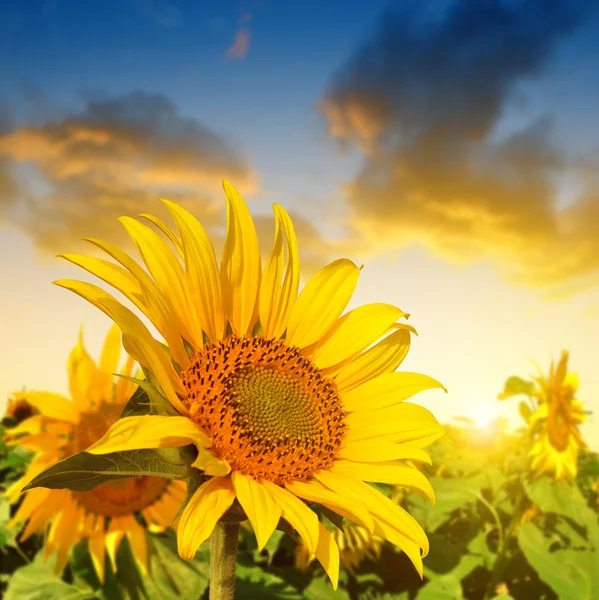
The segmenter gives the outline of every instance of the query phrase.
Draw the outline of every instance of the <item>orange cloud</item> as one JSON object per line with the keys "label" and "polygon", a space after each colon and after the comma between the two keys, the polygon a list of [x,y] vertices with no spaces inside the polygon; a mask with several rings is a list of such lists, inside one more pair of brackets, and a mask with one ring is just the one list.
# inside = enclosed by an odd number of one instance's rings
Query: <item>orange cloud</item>
{"label": "orange cloud", "polygon": [[543,118],[501,140],[497,138],[496,126],[522,77],[535,76],[547,64],[557,43],[584,21],[584,12],[558,0],[549,7],[540,2],[475,4],[464,0],[456,2],[441,21],[426,23],[414,8],[386,14],[375,37],[359,49],[335,75],[318,105],[327,122],[329,134],[347,145],[363,150],[363,165],[354,179],[343,186],[349,214],[350,235],[346,244],[362,253],[380,253],[417,243],[428,247],[432,253],[459,263],[493,259],[508,279],[522,284],[560,288],[563,293],[596,285],[599,268],[599,185],[580,171],[586,187],[582,196],[567,208],[559,208],[555,178],[577,167],[550,142],[551,119]]}
{"label": "orange cloud", "polygon": [[0,219],[31,236],[41,251],[55,253],[80,249],[79,237],[96,237],[122,243],[128,238],[115,221],[118,216],[144,213],[159,214],[168,220],[167,212],[157,199],[164,197],[182,203],[208,226],[222,226],[222,178],[230,179],[245,195],[256,191],[257,176],[242,156],[224,139],[197,121],[179,114],[172,103],[164,96],[136,92],[113,99],[90,101],[81,113],[41,125],[16,127],[0,133]]}
{"label": "orange cloud", "polygon": [[237,60],[241,60],[245,59],[249,50],[250,38],[250,30],[244,27],[237,30],[232,45],[227,49],[226,54],[227,58]]}

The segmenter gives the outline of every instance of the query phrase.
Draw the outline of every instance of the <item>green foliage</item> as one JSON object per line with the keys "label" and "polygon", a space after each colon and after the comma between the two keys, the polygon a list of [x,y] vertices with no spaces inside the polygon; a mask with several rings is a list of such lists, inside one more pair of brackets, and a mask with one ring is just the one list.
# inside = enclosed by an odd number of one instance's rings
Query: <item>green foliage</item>
{"label": "green foliage", "polygon": [[17,570],[11,575],[3,600],[89,600],[97,597],[91,589],[84,589],[53,577],[52,573],[56,558],[51,557],[47,562],[43,562],[41,551],[32,563]]}
{"label": "green foliage", "polygon": [[419,591],[417,597],[418,600],[462,600],[463,597],[460,579],[453,574],[449,574],[438,578],[424,585]]}
{"label": "green foliage", "polygon": [[[439,441],[431,450],[434,467],[422,466],[436,493],[436,507],[416,494],[406,491],[400,503],[423,525],[430,542],[430,552],[424,560],[424,579],[422,581],[406,555],[390,544],[384,544],[378,559],[365,558],[353,572],[342,570],[336,593],[316,560],[301,572],[295,565],[298,536],[283,519],[263,550],[258,551],[255,536],[246,522],[241,531],[237,570],[236,598],[368,600],[589,600],[599,600],[599,524],[597,510],[597,490],[592,486],[599,476],[599,459],[590,451],[582,455],[578,481],[554,482],[549,476],[531,480],[524,434],[506,435],[500,432],[490,439],[477,438],[474,426],[450,426],[451,445]],[[142,573],[127,541],[123,540],[117,556],[118,571],[114,574],[107,558],[104,584],[100,584],[92,565],[86,540],[77,544],[62,578],[51,578],[53,558],[45,565],[36,551],[42,547],[42,539],[34,536],[28,542],[33,550],[24,552],[5,525],[15,510],[0,500],[0,553],[18,558],[4,574],[12,572],[4,598],[13,599],[171,600],[208,600],[209,572],[209,542],[204,543],[191,563],[179,559],[174,533],[148,534],[149,574]],[[181,449],[142,450],[100,455],[81,452],[44,471],[29,485],[88,490],[106,482],[139,474],[187,479],[188,493],[182,508],[206,478],[190,465],[195,456],[193,448]],[[0,463],[4,468],[4,485],[21,475],[30,454],[0,445]],[[159,401],[151,400],[152,386],[147,383],[132,396],[122,416],[140,415],[159,410]],[[327,528],[343,530],[344,519],[324,507],[312,505]],[[246,517],[236,501],[224,517],[232,521]],[[390,495],[392,486],[378,485],[379,492]],[[509,390],[526,389],[511,382]],[[26,564],[29,556],[36,556],[31,564]]]}
{"label": "green foliage", "polygon": [[534,382],[515,376],[510,376],[505,383],[503,392],[497,396],[498,400],[504,400],[513,396],[522,395],[532,396],[535,390],[535,386]]}
{"label": "green foliage", "polygon": [[591,595],[591,582],[592,572],[585,570],[584,566],[586,561],[584,557],[596,556],[594,552],[579,552],[572,550],[566,550],[551,552],[551,540],[546,538],[541,530],[536,526],[530,523],[521,527],[517,537],[521,549],[530,564],[544,581],[553,589],[560,598],[576,598],[580,600],[590,600],[597,597]]}
{"label": "green foliage", "polygon": [[171,410],[171,406],[168,400],[159,390],[158,386],[151,383],[153,380],[151,373],[144,371],[146,379],[137,379],[122,375],[120,376],[136,384],[138,387],[125,406],[121,414],[121,418],[133,416],[141,416],[149,414],[165,414]]}
{"label": "green foliage", "polygon": [[272,573],[268,573],[256,565],[252,565],[238,564],[236,571],[236,583],[235,596],[236,600],[253,600],[256,598],[263,598],[266,600],[300,600],[302,597],[301,593],[283,579]]}
{"label": "green foliage", "polygon": [[179,460],[177,451],[167,452],[163,448],[159,451],[148,449],[109,453],[102,455],[96,455],[83,451],[68,457],[45,470],[37,476],[25,487],[24,491],[37,487],[44,487],[54,489],[66,488],[75,491],[89,491],[106,482],[142,475],[161,477],[172,479],[186,479],[189,474],[189,468]]}

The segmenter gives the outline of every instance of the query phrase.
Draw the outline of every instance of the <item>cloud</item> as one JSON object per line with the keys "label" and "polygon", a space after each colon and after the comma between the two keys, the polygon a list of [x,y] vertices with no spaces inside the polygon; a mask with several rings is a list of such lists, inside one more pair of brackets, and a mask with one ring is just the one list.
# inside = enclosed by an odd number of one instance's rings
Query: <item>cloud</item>
{"label": "cloud", "polygon": [[551,118],[543,118],[501,139],[496,126],[515,98],[517,84],[542,74],[550,63],[555,47],[586,20],[585,6],[563,0],[530,0],[514,2],[460,0],[437,12],[434,19],[419,12],[418,3],[385,14],[374,37],[359,48],[333,76],[319,104],[330,135],[349,147],[360,148],[365,158],[356,178],[343,186],[350,216],[351,239],[347,243],[364,252],[382,252],[419,242],[436,254],[459,263],[492,258],[511,281],[538,286],[555,286],[599,270],[599,187],[588,181],[583,196],[566,209],[558,207],[555,177],[574,167],[551,142]]}
{"label": "cloud", "polygon": [[231,143],[194,119],[180,115],[171,101],[162,95],[138,91],[114,98],[89,100],[82,112],[40,124],[0,129],[0,219],[31,236],[40,250],[53,253],[79,250],[83,247],[77,240],[82,237],[97,237],[121,243],[129,239],[115,220],[120,216],[146,212],[167,218],[168,213],[158,200],[163,197],[180,202],[209,227],[221,227],[223,218],[222,178],[229,179],[244,194],[256,192],[257,175]]}
{"label": "cloud", "polygon": [[227,58],[237,60],[241,60],[245,59],[249,50],[250,38],[250,30],[246,27],[242,27],[236,31],[233,43],[227,50],[226,53]]}

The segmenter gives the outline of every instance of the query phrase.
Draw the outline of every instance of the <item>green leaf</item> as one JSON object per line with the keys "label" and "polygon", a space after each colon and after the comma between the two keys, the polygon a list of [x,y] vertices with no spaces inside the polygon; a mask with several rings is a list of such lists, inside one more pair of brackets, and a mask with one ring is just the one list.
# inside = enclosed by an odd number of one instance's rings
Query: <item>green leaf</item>
{"label": "green leaf", "polygon": [[490,550],[487,541],[487,534],[481,530],[469,543],[468,546],[469,556],[474,556],[479,560],[479,564],[490,570],[496,558],[496,554]]}
{"label": "green leaf", "polygon": [[436,495],[436,505],[433,509],[430,504],[414,493],[409,495],[409,500],[411,505],[410,512],[423,527],[429,532],[434,532],[451,514],[455,510],[477,501],[480,490],[480,486],[473,480],[461,478],[446,479],[437,477],[430,480]]}
{"label": "green leaf", "polygon": [[345,531],[343,527],[343,523],[344,519],[342,516],[335,512],[322,505],[318,504],[317,507],[320,512],[339,530],[344,533]]}
{"label": "green leaf", "polygon": [[[573,555],[562,552],[549,553],[549,540],[546,540],[542,532],[533,524],[529,523],[519,528],[518,539],[521,549],[529,563],[535,570],[541,579],[555,591],[559,598],[575,598],[579,600],[590,600],[591,584],[588,574],[578,565],[579,561],[575,559]],[[575,553],[580,556],[584,553]]]}
{"label": "green leaf", "polygon": [[555,483],[550,477],[544,476],[530,482],[524,480],[524,485],[527,496],[545,513],[554,513],[566,516],[582,526],[586,526],[591,521],[597,522],[597,515],[588,507],[585,499],[577,485],[564,480]]}
{"label": "green leaf", "polygon": [[[458,565],[460,561],[460,546],[442,535],[435,533],[429,533],[430,551],[425,562],[426,575],[427,577],[436,579],[435,575],[444,575],[455,569]],[[430,571],[434,572],[431,577]]]}
{"label": "green leaf", "polygon": [[[189,467],[184,464],[172,464],[175,459],[174,454],[155,451],[148,449],[110,453],[103,455],[95,455],[83,451],[66,458],[45,470],[34,478],[23,490],[24,491],[37,487],[44,487],[54,489],[61,489],[65,488],[75,491],[89,491],[106,482],[136,476],[144,475],[174,479],[186,479],[189,475]],[[164,456],[169,457],[167,461]]]}
{"label": "green leaf", "polygon": [[268,600],[301,600],[302,596],[296,589],[278,576],[268,572],[256,565],[250,565],[238,563],[236,569],[235,600],[254,600],[258,598]]}
{"label": "green leaf", "polygon": [[282,539],[285,535],[284,532],[277,529],[273,533],[263,548],[262,552],[266,552],[268,559],[268,565],[272,562],[274,555],[278,549]]}
{"label": "green leaf", "polygon": [[417,600],[462,600],[463,596],[461,584],[459,580],[453,575],[445,575],[429,582],[421,588],[416,596]]}
{"label": "green leaf", "polygon": [[497,400],[504,400],[513,396],[524,394],[531,397],[535,390],[535,386],[534,382],[520,378],[521,377],[513,376],[507,379],[504,385],[504,391],[497,396]]}
{"label": "green leaf", "polygon": [[141,416],[151,414],[164,414],[172,412],[172,406],[166,397],[147,379],[142,380],[122,375],[120,376],[136,384],[138,387],[125,406],[121,414],[121,418],[133,416]]}
{"label": "green leaf", "polygon": [[4,595],[4,600],[89,600],[96,597],[92,590],[81,588],[67,583],[53,576],[52,572],[56,559],[55,555],[50,557],[46,563],[43,562],[43,551],[37,554],[33,563],[16,570],[10,577],[8,587]]}
{"label": "green leaf", "polygon": [[350,596],[345,590],[340,587],[334,592],[331,582],[328,578],[320,578],[320,577],[312,580],[310,584],[303,592],[303,598],[311,600],[350,600]]}
{"label": "green leaf", "polygon": [[150,571],[151,577],[146,580],[148,584],[151,583],[156,592],[157,600],[165,598],[201,598],[203,592],[209,584],[209,542],[202,544],[194,560],[189,562],[181,559],[178,555],[176,538],[172,535],[161,535],[159,536],[150,536],[149,555]]}
{"label": "green leaf", "polygon": [[526,402],[522,401],[521,401],[518,406],[519,413],[523,420],[527,422],[528,423],[530,418],[532,414],[532,411],[530,407]]}

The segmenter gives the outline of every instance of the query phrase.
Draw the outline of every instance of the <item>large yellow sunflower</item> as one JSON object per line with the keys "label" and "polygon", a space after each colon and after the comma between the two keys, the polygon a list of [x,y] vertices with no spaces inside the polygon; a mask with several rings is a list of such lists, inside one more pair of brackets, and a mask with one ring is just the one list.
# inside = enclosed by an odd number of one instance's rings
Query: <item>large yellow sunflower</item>
{"label": "large yellow sunflower", "polygon": [[132,218],[120,218],[139,250],[147,271],[121,250],[101,240],[89,239],[121,264],[81,255],[64,255],[121,292],[153,323],[168,345],[168,353],[152,336],[141,320],[106,291],[86,282],[66,280],[55,282],[93,303],[121,326],[124,347],[155,379],[170,402],[170,414],[121,418],[88,452],[99,454],[132,449],[174,447],[195,443],[199,453],[195,465],[211,477],[199,487],[181,514],[177,530],[179,554],[189,561],[236,498],[251,522],[261,549],[282,517],[294,528],[322,564],[336,587],[339,563],[338,545],[305,502],[321,504],[402,548],[422,575],[422,557],[428,550],[428,541],[420,525],[404,510],[365,482],[397,484],[412,488],[434,500],[433,490],[424,475],[401,459],[430,460],[423,448],[443,435],[443,429],[427,409],[403,401],[421,390],[444,387],[427,375],[394,372],[408,352],[411,327],[396,322],[407,314],[390,304],[372,303],[343,314],[356,286],[360,270],[351,260],[338,259],[315,274],[298,296],[299,260],[294,226],[283,208],[274,204],[275,244],[262,269],[257,234],[249,210],[238,192],[227,182],[223,182],[227,200],[227,236],[219,269],[211,241],[201,224],[179,205],[164,200],[178,229],[178,235],[157,217],[147,216],[171,241],[174,251],[159,234]]}
{"label": "large yellow sunflower", "polygon": [[574,397],[578,387],[578,378],[576,374],[567,372],[568,352],[564,350],[556,367],[552,362],[548,376],[539,375],[535,380],[538,386],[535,396],[539,403],[537,410],[530,416],[529,424],[536,437],[530,452],[532,460],[531,465],[536,476],[546,473],[552,474],[556,480],[568,477],[576,478],[578,468],[578,451],[586,446],[578,426],[587,419],[582,404]]}
{"label": "large yellow sunflower", "polygon": [[[141,515],[149,527],[160,530],[170,525],[185,496],[185,482],[143,476],[105,483],[88,492],[71,492],[67,490],[38,488],[27,491],[9,527],[28,521],[19,539],[24,540],[37,531],[44,531],[49,524],[46,540],[46,558],[56,549],[58,554],[55,572],[60,573],[68,560],[70,548],[79,540],[87,538],[94,567],[100,580],[104,579],[106,549],[116,572],[116,554],[123,537],[127,536],[143,570],[147,568],[147,550],[144,528],[137,520]],[[108,333],[98,366],[84,348],[81,335],[68,360],[70,398],[49,392],[14,392],[15,400],[25,400],[40,412],[7,431],[6,442],[18,444],[36,453],[24,476],[12,484],[6,493],[11,501],[16,501],[22,488],[44,469],[69,456],[86,448],[104,435],[112,423],[118,419],[125,404],[135,389],[135,385],[125,378],[112,376],[117,372],[121,350],[121,337],[118,327],[113,325]],[[120,374],[130,377],[134,362],[129,356]]]}

